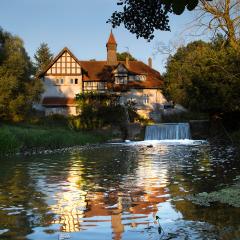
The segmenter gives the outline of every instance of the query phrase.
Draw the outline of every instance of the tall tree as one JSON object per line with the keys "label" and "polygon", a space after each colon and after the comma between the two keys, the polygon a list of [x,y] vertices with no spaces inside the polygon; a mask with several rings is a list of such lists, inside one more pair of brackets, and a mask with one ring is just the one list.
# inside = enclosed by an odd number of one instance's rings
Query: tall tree
{"label": "tall tree", "polygon": [[136,61],[136,60],[130,53],[126,52],[121,52],[123,53],[117,53],[117,60],[120,61],[125,61],[127,57],[128,57],[130,61]]}
{"label": "tall tree", "polygon": [[240,97],[239,93],[240,89],[240,52],[229,46],[222,47],[222,37],[217,37],[212,43],[208,43],[201,41],[196,41],[189,44],[185,47],[179,48],[175,55],[169,57],[167,65],[166,82],[165,89],[174,101],[182,104],[192,110],[210,112],[227,112],[240,111]]}
{"label": "tall tree", "polygon": [[225,37],[228,43],[235,49],[239,46],[238,40],[240,36],[240,0],[214,0],[210,2],[204,0],[200,0],[200,5],[196,8],[197,12],[197,15],[195,20],[195,24],[201,29],[211,31],[214,36],[219,33],[224,34]]}
{"label": "tall tree", "polygon": [[1,53],[2,53],[0,61],[0,119],[10,119],[16,121],[20,121],[24,119],[24,118],[31,109],[33,102],[39,99],[42,88],[40,81],[32,79],[33,73],[33,69],[32,64],[29,57],[26,52],[24,47],[23,42],[20,38],[0,29],[0,39]]}
{"label": "tall tree", "polygon": [[[114,28],[123,24],[126,29],[137,36],[137,38],[142,37],[151,41],[154,37],[154,30],[166,31],[170,31],[169,20],[169,14],[174,13],[178,15],[183,13],[185,9],[192,10],[199,4],[199,0],[118,0],[117,5],[122,6],[122,9],[114,12],[108,22],[110,22]],[[212,1],[210,0],[204,0],[207,1]]]}
{"label": "tall tree", "polygon": [[39,47],[34,55],[35,62],[36,72],[39,73],[44,70],[49,63],[50,63],[53,58],[53,55],[50,50],[47,43],[41,43]]}

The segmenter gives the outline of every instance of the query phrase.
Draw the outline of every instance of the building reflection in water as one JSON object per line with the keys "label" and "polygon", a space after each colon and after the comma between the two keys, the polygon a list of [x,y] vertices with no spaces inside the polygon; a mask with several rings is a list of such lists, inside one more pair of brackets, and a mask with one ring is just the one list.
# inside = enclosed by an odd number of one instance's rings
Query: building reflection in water
{"label": "building reflection in water", "polygon": [[80,220],[84,217],[84,213],[87,204],[86,199],[87,192],[79,188],[79,182],[81,182],[81,166],[76,171],[74,166],[73,169],[69,168],[69,175],[66,181],[66,185],[62,187],[61,191],[57,192],[54,197],[58,204],[51,206],[52,210],[58,217],[53,222],[61,224],[61,231],[66,232],[75,232],[80,231]]}
{"label": "building reflection in water", "polygon": [[[158,210],[158,204],[166,201],[168,198],[164,191],[167,184],[167,170],[154,167],[154,160],[151,156],[146,158],[147,153],[145,153],[145,158],[139,160],[137,168],[131,173],[127,173],[118,184],[118,187],[108,189],[104,188],[102,191],[84,190],[87,184],[82,175],[83,167],[80,161],[74,163],[73,167],[70,168],[66,183],[55,195],[57,203],[51,207],[56,216],[54,223],[61,224],[61,232],[76,232],[95,227],[102,222],[110,222],[114,240],[120,240],[125,229],[125,226],[136,228],[140,225],[149,225],[148,218],[149,215],[154,218]],[[95,189],[99,188],[95,185]]]}

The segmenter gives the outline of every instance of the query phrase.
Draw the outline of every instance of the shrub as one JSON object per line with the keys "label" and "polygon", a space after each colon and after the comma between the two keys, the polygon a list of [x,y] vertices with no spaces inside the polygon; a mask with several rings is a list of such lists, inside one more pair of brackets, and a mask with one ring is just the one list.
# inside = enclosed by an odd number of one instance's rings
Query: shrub
{"label": "shrub", "polygon": [[118,104],[118,100],[119,96],[112,94],[102,94],[91,92],[90,93],[80,94],[77,95],[76,99],[79,105],[81,113],[76,117],[71,117],[69,120],[69,128],[77,130],[86,129],[88,130],[101,128],[108,125],[114,125],[123,128],[123,125],[126,125],[126,112],[125,107]]}

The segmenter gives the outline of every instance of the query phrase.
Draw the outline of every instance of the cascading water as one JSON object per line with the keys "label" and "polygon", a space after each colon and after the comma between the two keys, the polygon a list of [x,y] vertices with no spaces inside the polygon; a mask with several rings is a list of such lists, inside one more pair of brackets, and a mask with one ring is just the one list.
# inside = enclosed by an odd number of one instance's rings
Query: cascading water
{"label": "cascading water", "polygon": [[191,139],[190,128],[189,123],[165,123],[163,124],[154,125],[148,126],[146,127],[145,136],[145,140],[176,140],[187,139]]}

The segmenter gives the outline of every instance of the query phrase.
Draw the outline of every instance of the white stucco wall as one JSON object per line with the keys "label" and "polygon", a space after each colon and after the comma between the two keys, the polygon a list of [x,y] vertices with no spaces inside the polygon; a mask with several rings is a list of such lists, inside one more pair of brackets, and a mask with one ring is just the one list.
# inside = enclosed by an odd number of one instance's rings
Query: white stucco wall
{"label": "white stucco wall", "polygon": [[[42,98],[47,97],[55,97],[74,98],[76,94],[81,93],[82,91],[82,77],[81,75],[77,76],[54,76],[48,75],[44,77],[43,82],[44,87],[44,91],[42,95]],[[58,84],[56,83],[57,79],[63,79],[64,81],[64,83],[63,84],[59,83]],[[76,84],[74,83],[75,79],[78,79],[78,84]],[[73,84],[70,83],[71,79],[73,79]]]}
{"label": "white stucco wall", "polygon": [[156,89],[133,89],[129,91],[121,93],[121,95],[120,102],[123,104],[130,100],[136,102],[136,107],[138,111],[139,114],[143,116],[148,118],[149,117],[149,113],[153,111],[157,111],[162,108],[163,108],[163,104],[166,103],[166,100],[161,91],[162,90]]}
{"label": "white stucco wall", "polygon": [[152,109],[156,107],[156,103],[157,105],[161,104],[159,105],[165,104],[166,100],[161,91],[162,90],[156,89],[133,89],[129,91],[121,93],[121,97],[120,99],[121,103],[124,103],[128,101],[129,100],[135,101],[136,103],[136,107],[140,109],[144,107],[145,108],[150,108]]}

